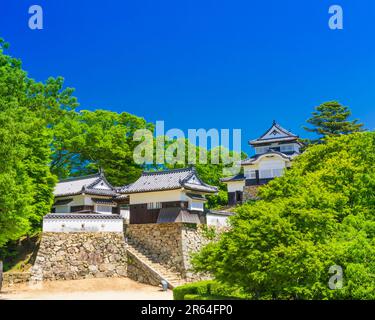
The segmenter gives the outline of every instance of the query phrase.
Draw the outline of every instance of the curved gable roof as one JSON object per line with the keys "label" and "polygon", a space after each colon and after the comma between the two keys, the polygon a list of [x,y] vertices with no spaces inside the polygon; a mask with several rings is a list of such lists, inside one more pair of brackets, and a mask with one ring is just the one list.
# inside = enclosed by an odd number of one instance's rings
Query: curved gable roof
{"label": "curved gable roof", "polygon": [[200,191],[202,192],[213,193],[217,192],[217,188],[206,184],[198,177],[195,168],[185,168],[183,169],[176,169],[163,171],[149,172],[143,172],[140,178],[132,184],[125,186],[118,191],[124,194],[159,191],[173,190],[185,188],[191,190]]}
{"label": "curved gable roof", "polygon": [[254,140],[249,141],[249,145],[253,145],[271,143],[275,142],[288,141],[294,141],[300,138],[296,135],[295,135],[281,126],[275,121],[273,121],[273,123],[271,127],[262,135],[258,138]]}
{"label": "curved gable roof", "polygon": [[91,175],[79,177],[75,177],[62,180],[57,183],[54,190],[54,196],[57,197],[76,195],[83,193],[100,195],[111,196],[117,195],[114,188],[107,180],[102,172]]}
{"label": "curved gable roof", "polygon": [[290,161],[293,159],[293,156],[289,156],[283,153],[276,151],[270,151],[265,153],[256,155],[253,157],[246,159],[241,162],[241,165],[248,165],[253,164],[257,162],[264,157],[275,156],[277,156],[285,160]]}

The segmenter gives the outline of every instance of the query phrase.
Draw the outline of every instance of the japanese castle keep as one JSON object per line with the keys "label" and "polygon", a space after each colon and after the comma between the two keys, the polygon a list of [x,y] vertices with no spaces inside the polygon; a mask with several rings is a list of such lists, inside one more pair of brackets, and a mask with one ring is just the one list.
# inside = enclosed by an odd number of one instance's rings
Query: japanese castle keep
{"label": "japanese castle keep", "polygon": [[271,127],[261,136],[257,139],[249,141],[249,145],[255,149],[255,155],[241,162],[243,173],[237,175],[232,177],[222,179],[222,182],[227,183],[229,204],[231,206],[242,203],[249,199],[255,199],[258,187],[283,174],[283,171],[290,167],[294,158],[300,154],[300,150],[303,145],[299,141],[299,137],[282,127],[274,121]]}

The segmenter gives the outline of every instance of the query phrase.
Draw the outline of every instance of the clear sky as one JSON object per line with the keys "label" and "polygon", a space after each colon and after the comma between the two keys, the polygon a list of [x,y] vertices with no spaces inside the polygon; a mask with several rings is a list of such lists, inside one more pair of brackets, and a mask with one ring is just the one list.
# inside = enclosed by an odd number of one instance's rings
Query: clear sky
{"label": "clear sky", "polygon": [[[62,75],[68,86],[74,87],[82,109],[102,108],[120,112],[125,111],[144,117],[149,121],[164,120],[167,128],[193,128],[239,128],[243,130],[243,150],[249,152],[246,141],[259,136],[270,126],[273,119],[303,137],[307,136],[302,127],[316,105],[329,100],[337,100],[351,108],[354,116],[362,121],[370,129],[375,129],[375,0],[270,0],[266,1],[236,0],[101,0],[0,0],[0,36],[11,44],[10,54],[21,58],[29,75],[37,80],[44,80],[48,77]],[[328,8],[335,3],[341,5],[344,11],[344,30],[334,30],[328,28]],[[34,4],[41,5],[44,11],[44,30],[31,30],[28,26],[28,8]]]}

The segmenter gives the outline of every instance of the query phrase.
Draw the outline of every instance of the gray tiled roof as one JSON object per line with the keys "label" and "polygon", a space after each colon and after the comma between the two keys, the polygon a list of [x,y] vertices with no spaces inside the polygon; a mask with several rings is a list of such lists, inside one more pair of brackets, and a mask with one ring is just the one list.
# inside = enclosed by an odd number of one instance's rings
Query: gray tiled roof
{"label": "gray tiled roof", "polygon": [[203,196],[200,194],[186,193],[187,196],[192,199],[197,200],[207,201],[207,199]]}
{"label": "gray tiled roof", "polygon": [[100,219],[111,220],[116,220],[123,219],[120,215],[114,214],[98,214],[94,213],[80,214],[61,214],[51,213],[53,214],[48,214],[44,216],[44,219],[97,219],[102,220]]}
{"label": "gray tiled roof", "polygon": [[157,223],[171,223],[175,222],[186,223],[192,223],[199,224],[200,222],[198,214],[192,213],[188,210],[187,210],[180,208],[162,208],[160,211],[157,221]]}
{"label": "gray tiled roof", "polygon": [[205,214],[207,215],[211,215],[209,214],[214,215],[229,216],[235,215],[234,214],[233,212],[225,211],[216,211],[212,210],[210,211],[209,211]]}
{"label": "gray tiled roof", "polygon": [[111,199],[96,198],[92,198],[92,201],[97,204],[103,204],[107,205],[116,206],[117,204],[116,202]]}
{"label": "gray tiled roof", "polygon": [[198,191],[210,193],[215,193],[219,190],[215,187],[204,184],[200,185],[195,183],[186,183],[188,182],[182,184],[182,186],[186,189],[194,191]]}
{"label": "gray tiled roof", "polygon": [[56,185],[54,191],[54,196],[57,197],[69,196],[78,195],[83,193],[95,195],[112,196],[112,197],[117,195],[114,188],[109,183],[102,172],[101,173],[80,177],[75,177],[59,181]]}
{"label": "gray tiled roof", "polygon": [[64,205],[68,204],[73,201],[73,198],[69,198],[69,199],[56,200],[54,204],[52,205],[56,206],[60,205]]}
{"label": "gray tiled roof", "polygon": [[91,188],[84,188],[82,191],[83,193],[91,195],[95,195],[112,196],[116,196],[119,194],[112,190],[103,189]]}
{"label": "gray tiled roof", "polygon": [[[296,135],[287,130],[274,121],[272,125],[262,136],[257,139],[249,141],[249,145],[253,145],[271,143],[279,142],[283,142],[296,141],[299,137]],[[276,131],[278,134],[273,137],[269,137],[269,133],[274,132],[272,131]]]}
{"label": "gray tiled roof", "polygon": [[241,181],[245,180],[245,177],[243,173],[242,173],[235,175],[236,176],[226,177],[219,180],[222,182],[237,181]]}
{"label": "gray tiled roof", "polygon": [[215,193],[219,190],[217,188],[206,184],[198,177],[194,168],[185,168],[183,169],[177,169],[155,172],[144,172],[138,180],[132,184],[129,185],[122,188],[120,192],[124,194],[145,192],[158,191],[171,190],[184,188],[195,191],[199,191],[209,193]]}

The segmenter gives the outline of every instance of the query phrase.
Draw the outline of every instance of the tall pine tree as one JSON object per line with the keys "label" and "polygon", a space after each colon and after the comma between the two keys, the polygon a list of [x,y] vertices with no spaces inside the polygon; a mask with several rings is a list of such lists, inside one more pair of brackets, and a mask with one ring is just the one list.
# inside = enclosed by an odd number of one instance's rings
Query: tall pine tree
{"label": "tall pine tree", "polygon": [[315,108],[315,110],[312,114],[312,117],[306,121],[313,126],[312,128],[308,127],[304,127],[305,130],[318,134],[319,138],[323,138],[327,136],[338,136],[342,134],[348,134],[360,131],[362,131],[363,125],[356,120],[349,120],[350,115],[351,117],[351,112],[348,107],[342,105],[338,102],[334,101],[330,101],[322,104]]}

